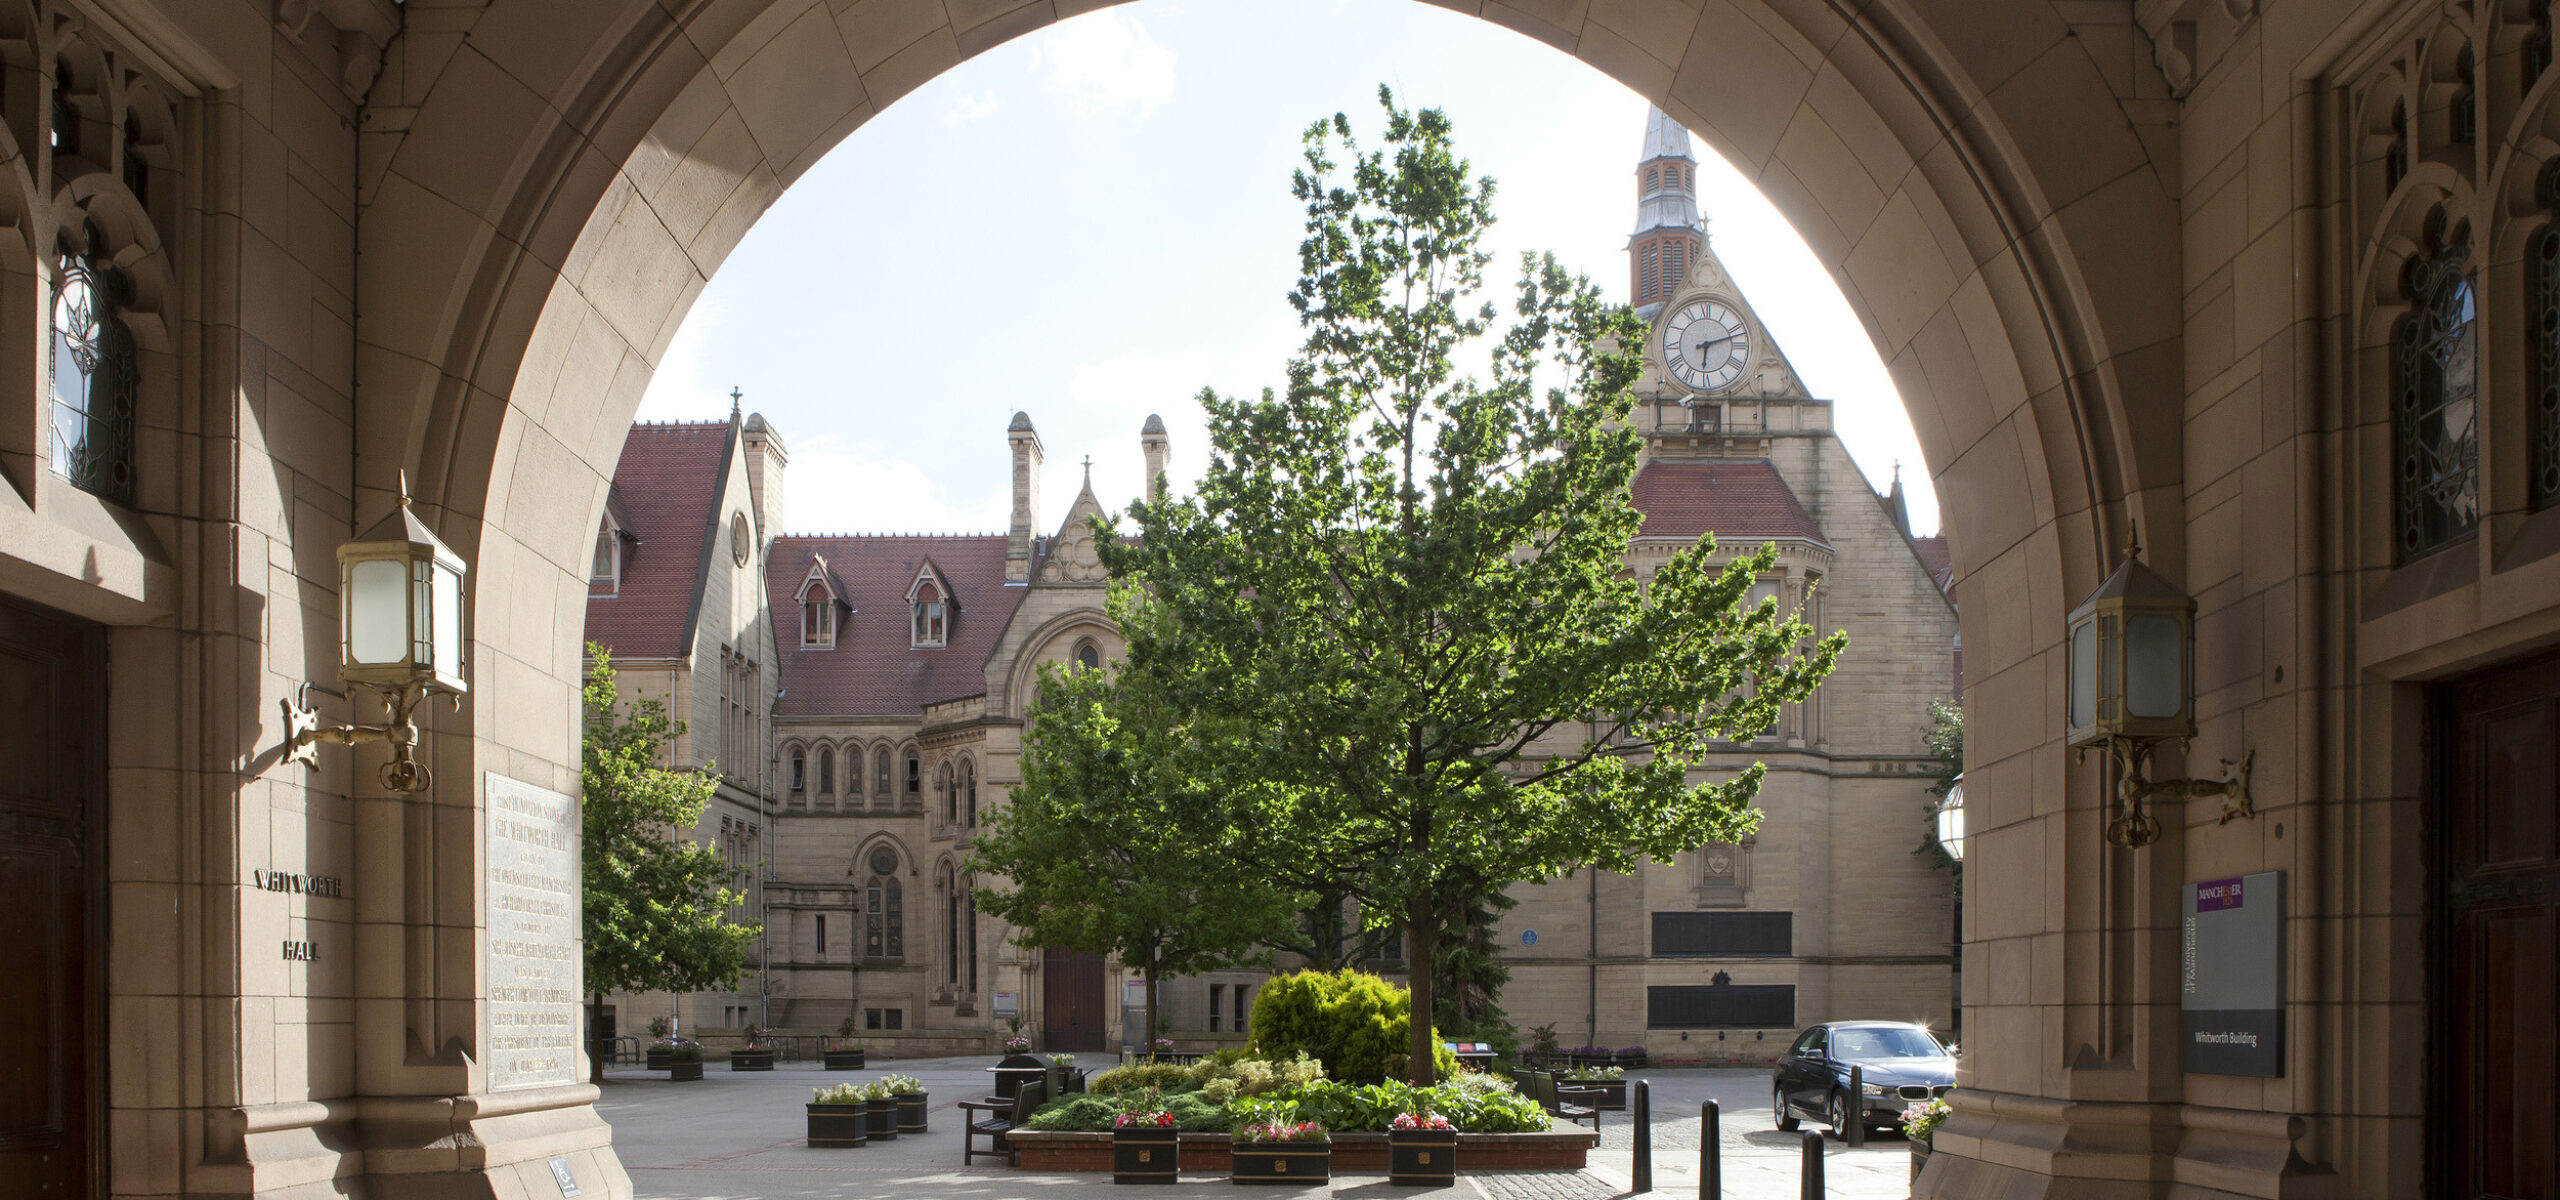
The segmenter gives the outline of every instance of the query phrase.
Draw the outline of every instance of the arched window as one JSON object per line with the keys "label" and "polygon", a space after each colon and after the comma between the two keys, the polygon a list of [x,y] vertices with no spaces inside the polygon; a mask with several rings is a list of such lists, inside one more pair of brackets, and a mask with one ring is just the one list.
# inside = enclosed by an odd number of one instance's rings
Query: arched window
{"label": "arched window", "polygon": [[890,802],[892,794],[892,764],[890,751],[886,746],[878,748],[875,754],[875,801],[883,806]]}
{"label": "arched window", "polygon": [[58,155],[74,155],[79,153],[79,115],[73,99],[73,83],[68,65],[58,63],[52,97],[51,145]]}
{"label": "arched window", "polygon": [[908,802],[920,805],[922,784],[921,761],[918,752],[911,749],[905,755],[905,797]]}
{"label": "arched window", "polygon": [[2409,155],[2408,123],[2404,106],[2395,104],[2390,121],[2391,138],[2385,153],[2385,192],[2395,190],[2408,173]]}
{"label": "arched window", "polygon": [[865,864],[871,873],[865,888],[865,958],[903,958],[901,883],[897,876],[900,861],[895,851],[884,845],[872,849]]}
{"label": "arched window", "polygon": [[967,802],[967,826],[974,829],[978,824],[978,795],[973,762],[963,762],[963,786],[966,792]]}
{"label": "arched window", "polygon": [[[131,501],[135,474],[133,451],[138,365],[134,340],[118,314],[126,299],[124,278],[105,261],[65,246],[58,255],[59,282],[51,314],[50,466],[81,489],[121,502]],[[87,234],[92,254],[100,246],[100,235],[93,227]]]}
{"label": "arched window", "polygon": [[[2560,161],[2545,167],[2537,183],[2538,200],[2551,215],[2544,226],[2529,239],[2527,252],[2532,376],[2527,448],[2530,457],[2528,477],[2530,506],[2540,510],[2560,499]],[[2547,29],[2547,6],[2538,6],[2544,17]]]}
{"label": "arched window", "polygon": [[962,915],[960,891],[956,877],[950,868],[945,867],[942,873],[942,882],[946,895],[946,982],[955,985],[959,983],[961,967],[961,929]]}
{"label": "arched window", "polygon": [[1644,182],[1644,192],[1650,194],[1660,189],[1661,181],[1661,171],[1659,167],[1648,167],[1645,173]]}
{"label": "arched window", "polygon": [[832,795],[834,788],[834,756],[831,748],[821,747],[818,753],[817,762],[817,779],[816,792],[821,795]]}
{"label": "arched window", "polygon": [[2526,38],[2520,54],[2524,89],[2530,90],[2551,65],[2553,58],[2554,37],[2549,0],[2531,0],[2529,11],[2532,27]]}
{"label": "arched window", "polygon": [[126,187],[138,204],[148,205],[148,168],[141,152],[142,142],[140,122],[137,115],[129,112],[124,123],[121,151],[121,174]]}
{"label": "arched window", "polygon": [[964,989],[973,995],[978,989],[979,967],[979,944],[973,879],[962,879],[962,886],[965,893],[963,907],[966,941],[967,967]]}
{"label": "arched window", "polygon": [[848,747],[845,756],[845,794],[852,798],[860,798],[864,793],[864,769],[865,753],[857,746]]}
{"label": "arched window", "polygon": [[945,821],[954,821],[958,820],[957,803],[957,794],[952,773],[947,763],[938,770],[936,787],[946,801]]}
{"label": "arched window", "polygon": [[1685,274],[1686,266],[1686,244],[1675,240],[1664,246],[1661,292],[1667,295],[1678,287]]}
{"label": "arched window", "polygon": [[2470,144],[2475,138],[2478,118],[2473,50],[2466,45],[2457,56],[2456,67],[2458,85],[2450,100],[2450,141],[2459,144]]}
{"label": "arched window", "polygon": [[1101,658],[1098,647],[1092,640],[1086,639],[1079,644],[1074,655],[1076,663],[1083,669],[1099,669]]}
{"label": "arched window", "polygon": [[806,770],[805,751],[794,747],[789,756],[788,789],[796,793],[804,791],[806,782]]}
{"label": "arched window", "polygon": [[1659,258],[1657,245],[1648,244],[1640,249],[1639,286],[1638,303],[1654,300],[1658,294],[1657,275]]}
{"label": "arched window", "polygon": [[[2478,340],[2474,290],[2467,273],[2468,246],[2458,239],[2410,262],[2404,282],[2413,310],[2400,321],[2395,341],[2394,442],[2397,549],[2403,562],[2470,535],[2478,520],[2477,365]],[[2444,220],[2439,213],[2431,219],[2431,231]]]}

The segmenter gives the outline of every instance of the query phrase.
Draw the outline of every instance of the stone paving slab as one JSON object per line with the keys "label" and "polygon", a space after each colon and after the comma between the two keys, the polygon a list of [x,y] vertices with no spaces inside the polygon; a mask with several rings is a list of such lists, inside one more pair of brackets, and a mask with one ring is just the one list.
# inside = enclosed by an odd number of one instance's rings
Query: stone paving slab
{"label": "stone paving slab", "polygon": [[[864,1071],[822,1071],[813,1063],[784,1063],[771,1072],[734,1072],[714,1061],[699,1082],[673,1083],[662,1073],[621,1066],[611,1070],[596,1109],[615,1127],[615,1148],[643,1200],[884,1200],[909,1198],[1099,1200],[1151,1193],[1121,1191],[1103,1174],[1032,1174],[985,1160],[962,1167],[959,1101],[991,1091],[990,1059],[972,1058],[883,1061]],[[1720,1135],[1727,1200],[1798,1200],[1801,1135],[1777,1132],[1766,1104],[1767,1072],[1742,1070],[1664,1070],[1642,1072],[1653,1093],[1654,1195],[1697,1196],[1698,1105],[1711,1097],[1722,1107]],[[1458,1188],[1436,1191],[1390,1187],[1377,1175],[1340,1176],[1327,1188],[1278,1188],[1277,1195],[1464,1200],[1599,1200],[1630,1195],[1633,1125],[1629,1114],[1606,1113],[1602,1145],[1583,1172],[1463,1172]],[[804,1105],[815,1086],[876,1078],[890,1072],[919,1076],[928,1086],[930,1132],[854,1149],[812,1149],[804,1144]],[[1887,1134],[1859,1150],[1826,1146],[1827,1195],[1838,1200],[1901,1200],[1907,1196],[1908,1149],[1900,1137]],[[1163,1191],[1246,1196],[1222,1175],[1198,1175]]]}

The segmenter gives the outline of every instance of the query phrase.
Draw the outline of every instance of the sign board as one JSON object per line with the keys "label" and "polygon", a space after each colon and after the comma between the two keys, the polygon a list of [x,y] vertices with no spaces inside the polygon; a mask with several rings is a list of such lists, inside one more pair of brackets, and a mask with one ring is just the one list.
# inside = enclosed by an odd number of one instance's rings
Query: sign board
{"label": "sign board", "polygon": [[1524,946],[1534,946],[1539,938],[1534,928],[1522,931],[1521,941]]}
{"label": "sign board", "polygon": [[2284,889],[2281,871],[2193,883],[2185,887],[2182,931],[2181,1066],[2187,1072],[2262,1077],[2283,1076],[2284,995]]}
{"label": "sign board", "polygon": [[581,1195],[581,1191],[565,1158],[553,1157],[548,1160],[548,1166],[563,1197],[577,1197]]}
{"label": "sign board", "polygon": [[576,1082],[581,976],[578,812],[575,798],[489,772],[484,799],[484,1026],[482,1048],[490,1091]]}
{"label": "sign board", "polygon": [[993,993],[992,1013],[995,1017],[1000,1018],[1019,1016],[1019,993],[1002,991]]}

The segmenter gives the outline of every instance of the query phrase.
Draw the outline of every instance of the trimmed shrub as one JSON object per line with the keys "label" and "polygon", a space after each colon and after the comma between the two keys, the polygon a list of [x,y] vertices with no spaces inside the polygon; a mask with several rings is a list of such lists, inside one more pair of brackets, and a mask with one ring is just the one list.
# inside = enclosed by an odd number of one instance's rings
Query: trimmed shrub
{"label": "trimmed shrub", "polygon": [[1049,1131],[1101,1132],[1111,1130],[1114,1117],[1123,1109],[1120,1104],[1107,1097],[1087,1094],[1049,1102],[1032,1115],[1028,1123],[1031,1129]]}
{"label": "trimmed shrub", "polygon": [[1150,1087],[1169,1092],[1197,1088],[1191,1067],[1173,1064],[1141,1063],[1112,1068],[1091,1077],[1087,1085],[1089,1092],[1110,1095]]}
{"label": "trimmed shrub", "polygon": [[[1261,987],[1253,1005],[1251,1048],[1256,1057],[1283,1061],[1303,1054],[1320,1060],[1327,1078],[1352,1085],[1402,1078],[1406,1071],[1411,995],[1373,974],[1353,969],[1330,973],[1309,970],[1278,977]],[[1453,1075],[1458,1064],[1433,1031],[1437,1077]]]}

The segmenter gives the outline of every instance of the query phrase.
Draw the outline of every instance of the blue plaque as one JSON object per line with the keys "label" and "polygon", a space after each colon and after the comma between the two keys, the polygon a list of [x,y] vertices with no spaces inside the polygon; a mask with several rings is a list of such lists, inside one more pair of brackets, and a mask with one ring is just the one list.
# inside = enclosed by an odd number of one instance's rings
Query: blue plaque
{"label": "blue plaque", "polygon": [[1521,941],[1524,946],[1535,946],[1539,935],[1533,930],[1524,930],[1521,935]]}

